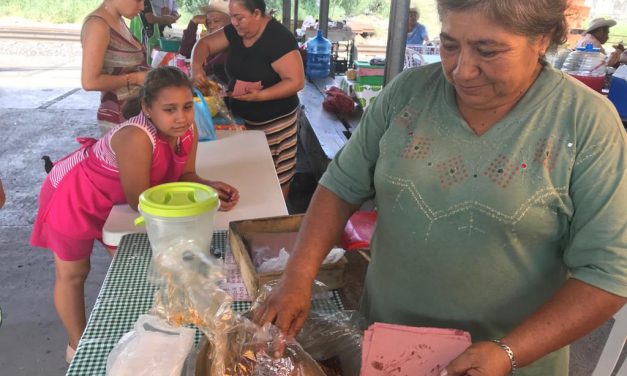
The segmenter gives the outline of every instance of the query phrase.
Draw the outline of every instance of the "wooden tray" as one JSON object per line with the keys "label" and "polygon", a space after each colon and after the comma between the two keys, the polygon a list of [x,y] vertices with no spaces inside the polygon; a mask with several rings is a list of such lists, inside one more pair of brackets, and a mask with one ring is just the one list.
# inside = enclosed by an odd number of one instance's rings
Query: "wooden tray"
{"label": "wooden tray", "polygon": [[[252,261],[250,252],[244,239],[247,233],[252,233],[267,232],[265,233],[298,231],[304,215],[294,215],[292,216],[283,216],[230,222],[229,229],[229,243],[235,259],[240,269],[244,283],[251,298],[255,299],[258,294],[259,287],[271,281],[279,279],[283,273],[282,271],[263,273],[258,273]],[[344,286],[344,281],[343,274],[348,260],[344,257],[337,262],[332,264],[322,264],[316,279],[324,283],[331,289],[337,289]]]}

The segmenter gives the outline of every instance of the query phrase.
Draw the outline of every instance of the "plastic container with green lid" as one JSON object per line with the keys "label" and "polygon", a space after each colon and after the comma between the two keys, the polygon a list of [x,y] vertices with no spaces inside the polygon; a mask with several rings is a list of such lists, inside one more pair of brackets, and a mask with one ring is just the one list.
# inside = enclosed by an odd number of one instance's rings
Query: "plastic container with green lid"
{"label": "plastic container with green lid", "polygon": [[206,185],[188,182],[176,182],[158,185],[148,189],[141,194],[139,200],[139,210],[142,215],[135,220],[136,225],[145,224],[149,240],[155,256],[182,242],[192,243],[208,255],[210,251],[215,214],[220,205],[218,194],[216,190]]}

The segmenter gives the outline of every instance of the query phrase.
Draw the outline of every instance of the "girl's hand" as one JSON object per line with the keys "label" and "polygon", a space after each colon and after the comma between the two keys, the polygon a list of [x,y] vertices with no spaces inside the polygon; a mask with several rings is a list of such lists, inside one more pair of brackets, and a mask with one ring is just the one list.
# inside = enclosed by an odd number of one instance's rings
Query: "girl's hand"
{"label": "girl's hand", "polygon": [[496,343],[484,341],[475,343],[468,348],[459,356],[450,363],[440,374],[440,376],[505,376],[509,374],[511,370],[511,366],[509,358],[506,352]]}
{"label": "girl's hand", "polygon": [[264,99],[262,93],[261,95],[262,89],[252,89],[246,88],[246,94],[241,95],[237,96],[232,96],[232,98],[241,101],[252,101],[250,102],[259,101],[264,101]]}
{"label": "girl's hand", "polygon": [[228,211],[232,209],[236,205],[239,200],[239,192],[235,188],[228,184],[223,182],[217,181],[211,181],[209,185],[217,191],[221,202],[219,211]]}

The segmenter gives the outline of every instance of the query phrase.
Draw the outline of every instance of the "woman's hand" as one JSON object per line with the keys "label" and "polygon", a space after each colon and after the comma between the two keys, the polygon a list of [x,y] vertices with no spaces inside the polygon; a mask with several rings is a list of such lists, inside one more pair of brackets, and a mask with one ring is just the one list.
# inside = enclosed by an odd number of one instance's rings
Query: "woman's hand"
{"label": "woman's hand", "polygon": [[138,71],[129,74],[129,84],[143,86],[144,84],[147,73],[146,71]]}
{"label": "woman's hand", "polygon": [[209,79],[207,77],[201,65],[197,67],[194,65],[192,65],[192,72],[191,77],[195,87],[200,88],[198,89],[206,88],[210,87]]}
{"label": "woman's hand", "polygon": [[511,366],[509,358],[506,352],[496,343],[483,341],[485,342],[478,342],[473,344],[447,366],[440,374],[440,376],[507,376],[511,371]]}
{"label": "woman's hand", "polygon": [[308,315],[311,305],[311,300],[312,288],[311,284],[304,284],[297,278],[290,278],[285,275],[284,276],[262,304],[253,312],[253,321],[260,325],[267,323],[273,323],[280,329],[282,333],[291,337],[296,336],[302,327]]}
{"label": "woman's hand", "polygon": [[211,181],[208,185],[217,190],[221,203],[219,211],[229,211],[238,203],[239,199],[239,192],[235,188],[228,184],[223,182],[217,181]]}
{"label": "woman's hand", "polygon": [[192,22],[193,22],[200,25],[205,24],[206,20],[206,16],[204,15],[196,15],[192,17]]}
{"label": "woman's hand", "polygon": [[241,101],[248,101],[252,102],[257,101],[264,101],[265,99],[262,93],[262,89],[251,89],[247,88],[245,89],[246,93],[245,94],[237,96],[232,96],[232,98]]}

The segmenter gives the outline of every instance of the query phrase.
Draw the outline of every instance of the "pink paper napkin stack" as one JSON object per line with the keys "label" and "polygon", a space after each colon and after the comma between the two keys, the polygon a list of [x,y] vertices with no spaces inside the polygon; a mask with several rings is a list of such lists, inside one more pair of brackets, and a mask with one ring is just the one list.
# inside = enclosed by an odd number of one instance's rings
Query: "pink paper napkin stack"
{"label": "pink paper napkin stack", "polygon": [[362,349],[361,376],[438,376],[441,370],[471,345],[471,337],[469,333],[460,330],[448,329],[413,327],[380,323],[374,323],[365,331]]}

